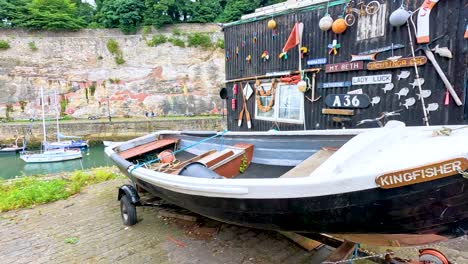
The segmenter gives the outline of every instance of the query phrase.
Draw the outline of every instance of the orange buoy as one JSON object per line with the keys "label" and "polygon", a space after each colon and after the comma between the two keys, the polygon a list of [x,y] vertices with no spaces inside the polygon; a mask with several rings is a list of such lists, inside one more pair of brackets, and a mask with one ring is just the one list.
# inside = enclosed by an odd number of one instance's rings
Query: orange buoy
{"label": "orange buoy", "polygon": [[175,159],[175,157],[172,151],[168,149],[163,151],[158,154],[158,159],[159,159],[161,163],[170,163],[174,161]]}
{"label": "orange buoy", "polygon": [[343,18],[339,18],[335,20],[332,25],[332,31],[337,34],[341,34],[346,31],[347,27],[346,22]]}

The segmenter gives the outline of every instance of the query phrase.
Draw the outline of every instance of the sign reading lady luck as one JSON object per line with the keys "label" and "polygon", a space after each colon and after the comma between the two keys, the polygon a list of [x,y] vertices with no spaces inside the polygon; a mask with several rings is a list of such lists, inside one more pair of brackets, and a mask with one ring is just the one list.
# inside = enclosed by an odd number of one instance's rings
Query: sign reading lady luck
{"label": "sign reading lady luck", "polygon": [[358,85],[377,84],[382,84],[391,83],[392,79],[392,74],[385,74],[381,75],[377,75],[365,76],[353,77],[352,80],[352,85]]}

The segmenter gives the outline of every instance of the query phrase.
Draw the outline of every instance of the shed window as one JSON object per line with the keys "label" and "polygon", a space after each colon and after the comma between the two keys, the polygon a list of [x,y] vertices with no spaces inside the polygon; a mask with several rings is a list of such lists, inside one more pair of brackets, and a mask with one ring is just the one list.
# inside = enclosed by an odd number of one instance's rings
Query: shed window
{"label": "shed window", "polygon": [[[274,103],[270,110],[266,111],[271,100],[273,100],[273,95],[265,96],[256,95],[261,103],[261,108],[257,103],[255,110],[255,118],[261,120],[273,121],[291,123],[303,123],[303,116],[304,98],[303,94],[298,90],[297,85],[281,84],[281,83],[277,85],[275,93]],[[263,89],[267,94],[271,89],[271,84],[262,84]]]}

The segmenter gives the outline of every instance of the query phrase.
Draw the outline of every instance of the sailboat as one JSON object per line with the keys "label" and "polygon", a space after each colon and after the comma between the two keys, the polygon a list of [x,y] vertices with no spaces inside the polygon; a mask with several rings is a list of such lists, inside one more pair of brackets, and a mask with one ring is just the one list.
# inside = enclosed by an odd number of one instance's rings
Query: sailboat
{"label": "sailboat", "polygon": [[[46,148],[49,149],[72,148],[81,149],[85,149],[89,147],[88,142],[87,140],[82,140],[81,137],[75,136],[69,136],[65,135],[60,132],[59,121],[59,117],[60,113],[58,107],[58,103],[57,92],[55,92],[54,97],[55,101],[56,121],[56,126],[57,134],[56,132],[57,141],[55,142],[47,142]],[[66,140],[62,141],[62,139],[68,139],[70,140]]]}
{"label": "sailboat", "polygon": [[44,96],[43,89],[41,86],[41,96],[42,116],[43,134],[43,138],[42,149],[40,153],[24,152],[20,153],[20,158],[24,161],[28,163],[35,163],[56,162],[70,160],[78,159],[82,158],[82,154],[80,149],[70,149],[66,148],[52,149],[52,150],[47,148],[48,145],[46,135],[45,117],[44,102]]}

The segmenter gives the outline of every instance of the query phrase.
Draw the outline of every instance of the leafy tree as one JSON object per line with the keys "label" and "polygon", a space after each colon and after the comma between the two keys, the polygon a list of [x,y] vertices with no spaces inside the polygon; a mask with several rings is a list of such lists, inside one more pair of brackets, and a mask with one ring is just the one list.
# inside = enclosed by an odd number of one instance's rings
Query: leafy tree
{"label": "leafy tree", "polygon": [[223,10],[220,1],[214,0],[197,0],[197,1],[193,3],[193,13],[191,22],[196,22],[203,23],[214,22],[218,15],[222,13]]}
{"label": "leafy tree", "polygon": [[189,0],[145,0],[145,5],[147,9],[145,15],[145,24],[150,25],[155,25],[156,27],[160,27],[165,24],[170,24],[182,22],[189,22],[192,16],[194,3]]}
{"label": "leafy tree", "polygon": [[110,28],[114,28],[118,27],[125,33],[134,33],[143,21],[143,16],[145,9],[145,7],[142,1],[136,0],[104,0],[100,8],[98,16],[98,21],[106,27]]}
{"label": "leafy tree", "polygon": [[260,0],[232,0],[227,2],[223,12],[218,18],[217,20],[221,22],[231,22],[229,21],[239,20],[243,14],[254,12],[255,9],[260,6],[261,2]]}
{"label": "leafy tree", "polygon": [[16,27],[24,20],[24,16],[27,12],[27,6],[32,0],[0,0],[0,27]]}
{"label": "leafy tree", "polygon": [[73,0],[74,3],[77,9],[76,13],[78,17],[80,17],[85,21],[86,25],[88,25],[93,22],[96,11],[94,7],[91,4],[82,2],[81,0]]}
{"label": "leafy tree", "polygon": [[70,0],[32,0],[32,2],[27,5],[28,12],[23,18],[19,25],[24,27],[31,28],[53,30],[64,29],[77,30],[83,27],[85,23],[83,19],[77,16],[77,12],[75,4],[71,3]]}

